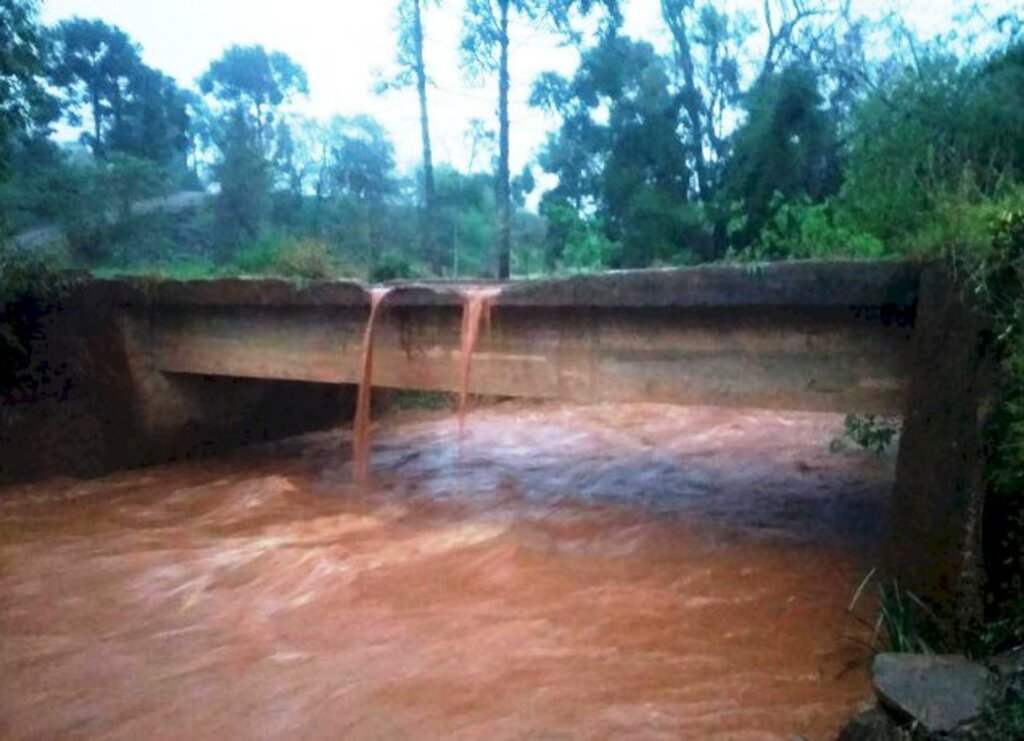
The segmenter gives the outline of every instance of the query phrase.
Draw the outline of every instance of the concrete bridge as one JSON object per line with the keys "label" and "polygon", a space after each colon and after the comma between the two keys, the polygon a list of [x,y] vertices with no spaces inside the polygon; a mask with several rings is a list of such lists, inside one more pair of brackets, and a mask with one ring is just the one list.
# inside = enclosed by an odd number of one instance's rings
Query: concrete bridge
{"label": "concrete bridge", "polygon": [[[484,331],[474,357],[471,391],[488,395],[557,398],[578,402],[639,401],[898,414],[903,411],[920,270],[902,263],[792,264],[753,269],[736,267],[626,273],[506,285],[495,300],[489,331]],[[300,287],[276,281],[217,281],[205,283],[161,283],[125,313],[136,322],[137,354],[157,372],[328,383],[359,383],[369,296],[359,284],[331,283]],[[375,386],[441,391],[457,390],[462,296],[456,286],[397,285],[383,306],[377,336]]]}
{"label": "concrete bridge", "polygon": [[[979,345],[982,332],[942,269],[903,263],[806,263],[762,267],[723,266],[684,270],[646,271],[506,284],[495,301],[490,329],[483,333],[473,363],[470,391],[489,395],[558,398],[576,402],[639,401],[905,415],[889,558],[905,583],[924,596],[953,599],[962,614],[976,609],[978,521],[981,501],[979,413],[984,383]],[[316,410],[328,407],[297,395],[359,382],[369,295],[363,285],[343,282],[296,284],[274,280],[218,280],[214,281],[89,282],[69,301],[65,314],[73,317],[87,372],[99,387],[107,427],[124,448],[143,447],[143,458],[161,457],[187,429],[193,441],[214,439],[230,426],[252,426],[258,404]],[[458,285],[396,285],[379,317],[374,384],[382,387],[453,391],[457,389],[462,296]],[[276,384],[273,397],[266,397],[267,383]]]}

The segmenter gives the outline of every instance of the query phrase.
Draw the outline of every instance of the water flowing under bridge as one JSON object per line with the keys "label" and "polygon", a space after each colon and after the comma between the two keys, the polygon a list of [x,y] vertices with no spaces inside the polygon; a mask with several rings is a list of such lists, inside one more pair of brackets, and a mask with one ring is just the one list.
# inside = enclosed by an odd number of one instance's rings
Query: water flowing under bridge
{"label": "water flowing under bridge", "polygon": [[[978,355],[983,332],[940,267],[894,262],[800,262],[759,267],[735,266],[628,272],[500,285],[474,355],[468,391],[489,395],[555,398],[578,402],[635,401],[905,415],[889,544],[891,562],[917,592],[962,607],[977,593],[975,579],[981,490],[979,413],[984,377]],[[371,292],[359,283],[232,279],[204,281],[88,281],[66,302],[65,313],[92,378],[115,446],[146,448],[148,461],[159,458],[183,429],[214,438],[229,420],[250,426],[258,381],[296,388],[359,383],[363,374],[363,341]],[[448,283],[394,285],[379,315],[374,386],[457,392],[460,382],[460,335],[467,286]],[[291,392],[273,397],[275,407],[288,406]]]}

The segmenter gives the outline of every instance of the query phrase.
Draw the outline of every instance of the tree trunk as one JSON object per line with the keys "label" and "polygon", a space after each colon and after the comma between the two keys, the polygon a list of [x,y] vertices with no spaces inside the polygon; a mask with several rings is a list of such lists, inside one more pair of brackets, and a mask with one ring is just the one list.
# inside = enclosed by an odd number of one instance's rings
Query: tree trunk
{"label": "tree trunk", "polygon": [[425,217],[421,226],[421,251],[436,274],[443,272],[443,257],[438,246],[435,217],[436,203],[436,193],[429,124],[427,92],[427,78],[425,69],[423,24],[422,17],[421,0],[413,0],[414,20],[415,70],[420,110],[420,122],[422,142],[424,189],[424,203]]}
{"label": "tree trunk", "polygon": [[322,144],[321,165],[317,178],[315,193],[315,200],[313,220],[313,228],[318,237],[322,237],[321,226],[321,217],[322,209],[325,193],[326,178],[327,146]]}
{"label": "tree trunk", "polygon": [[706,202],[710,197],[707,167],[704,150],[704,114],[700,91],[696,84],[696,76],[691,47],[688,36],[689,30],[682,15],[682,9],[676,9],[663,1],[662,6],[663,15],[675,42],[675,53],[676,61],[683,73],[683,81],[684,85],[682,103],[690,127],[692,140],[691,147],[697,181],[699,198]]}
{"label": "tree trunk", "polygon": [[262,109],[262,105],[258,100],[256,103],[256,129],[257,141],[261,157],[266,157],[267,153],[264,147],[264,122]]}
{"label": "tree trunk", "polygon": [[509,91],[510,87],[509,66],[509,47],[508,26],[509,0],[499,0],[500,12],[499,42],[500,46],[499,77],[499,158],[496,189],[499,215],[499,233],[497,277],[506,280],[510,275],[511,233],[511,206],[509,144]]}
{"label": "tree trunk", "polygon": [[94,129],[93,152],[93,156],[98,158],[102,156],[102,142],[101,138],[102,124],[100,109],[99,93],[94,89],[91,92],[91,104]]}

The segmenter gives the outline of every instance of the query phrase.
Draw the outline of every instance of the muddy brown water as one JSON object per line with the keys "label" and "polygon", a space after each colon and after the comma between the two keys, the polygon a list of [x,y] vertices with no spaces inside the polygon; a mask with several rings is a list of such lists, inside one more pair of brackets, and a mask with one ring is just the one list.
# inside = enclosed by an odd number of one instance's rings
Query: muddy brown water
{"label": "muddy brown water", "polygon": [[222,457],[125,472],[88,482],[52,481],[0,489],[0,735],[6,738],[699,738],[829,738],[869,694],[862,629],[845,611],[851,594],[871,560],[892,475],[892,460],[827,450],[842,421],[833,416],[638,405],[579,407],[514,403],[476,410],[467,420],[461,446],[456,414],[406,413],[376,423],[372,487],[354,487],[345,431],[311,435]]}

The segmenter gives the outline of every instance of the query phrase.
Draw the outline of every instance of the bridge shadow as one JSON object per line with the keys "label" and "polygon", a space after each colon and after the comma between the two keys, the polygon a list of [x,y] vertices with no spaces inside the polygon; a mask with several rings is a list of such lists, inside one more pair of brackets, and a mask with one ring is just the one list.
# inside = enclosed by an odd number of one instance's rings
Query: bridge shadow
{"label": "bridge shadow", "polygon": [[[399,502],[480,520],[555,519],[570,511],[617,511],[624,516],[664,522],[684,522],[713,529],[719,537],[748,536],[811,543],[847,544],[856,551],[872,550],[880,535],[893,481],[895,457],[852,450],[832,451],[830,443],[842,430],[842,416],[651,405],[533,405],[514,402],[472,414],[461,436],[454,420],[442,416],[385,426],[378,432],[373,451],[374,487],[366,495],[382,503]],[[344,488],[351,468],[327,452],[312,454],[327,492]]]}

